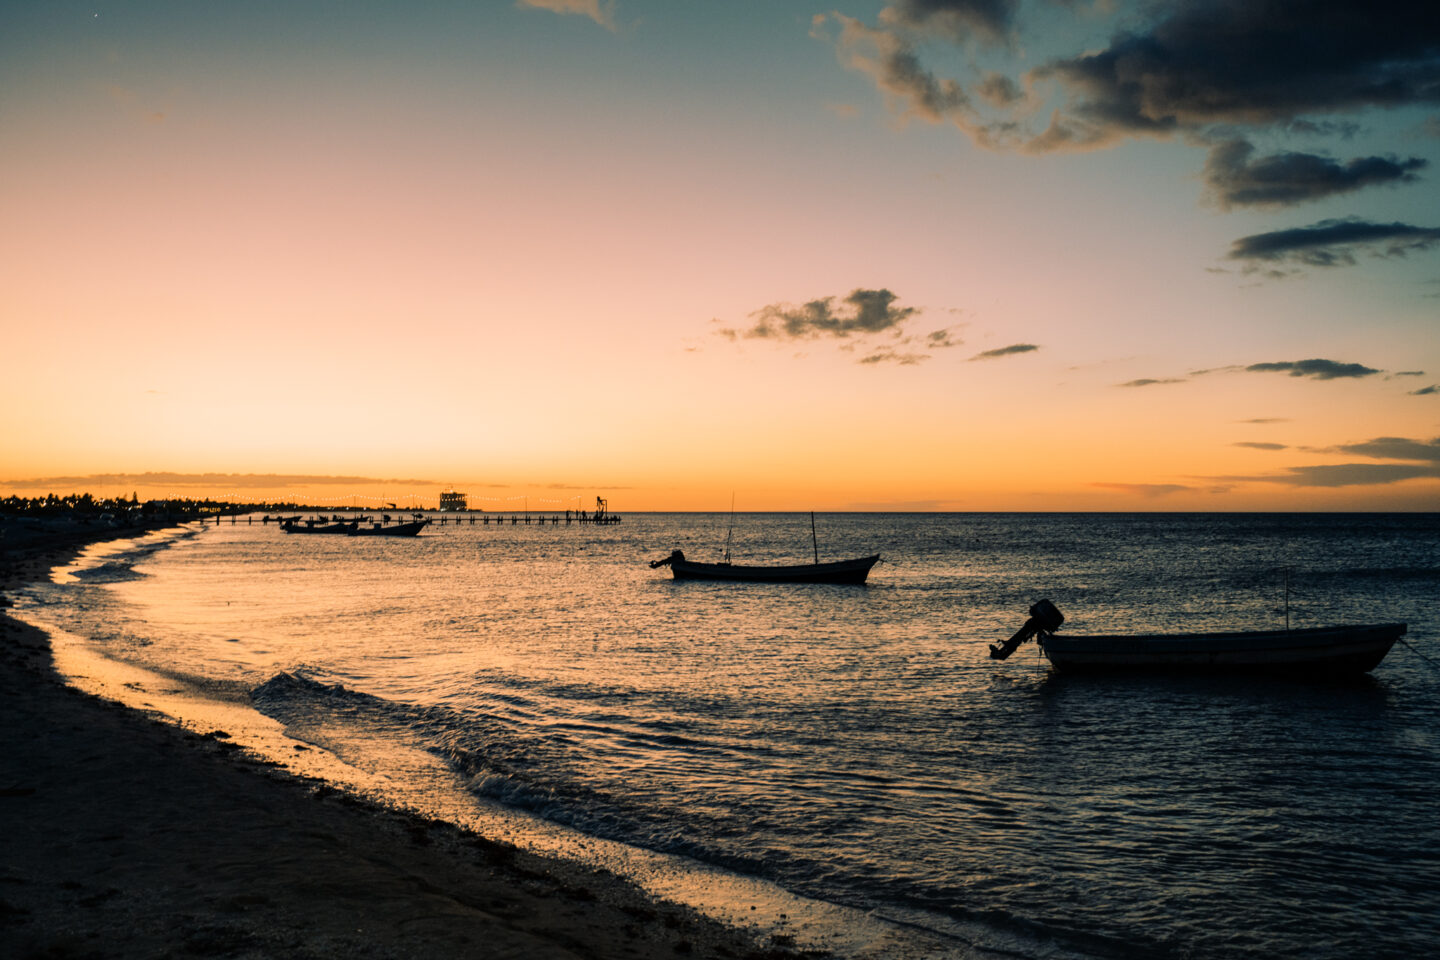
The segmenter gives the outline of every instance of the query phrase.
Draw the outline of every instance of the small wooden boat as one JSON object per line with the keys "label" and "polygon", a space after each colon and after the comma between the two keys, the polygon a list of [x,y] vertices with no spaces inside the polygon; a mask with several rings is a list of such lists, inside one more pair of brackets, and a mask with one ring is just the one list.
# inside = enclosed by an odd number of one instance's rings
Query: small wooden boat
{"label": "small wooden boat", "polygon": [[281,527],[286,533],[299,534],[352,534],[358,527],[358,521],[350,521],[331,523],[312,520],[302,523],[290,521],[282,522]]}
{"label": "small wooden boat", "polygon": [[790,583],[864,584],[870,570],[880,559],[880,554],[839,561],[781,565],[747,565],[728,563],[705,563],[686,560],[682,551],[676,550],[669,556],[650,563],[651,569],[669,565],[675,579],[690,579]]}
{"label": "small wooden boat", "polygon": [[415,521],[403,522],[388,526],[380,522],[375,522],[369,527],[357,527],[349,533],[353,536],[375,536],[412,537],[418,535],[421,530],[432,522],[428,519]]}
{"label": "small wooden boat", "polygon": [[1062,672],[1103,672],[1156,671],[1323,674],[1329,675],[1365,673],[1379,664],[1397,640],[1408,631],[1405,623],[1192,634],[1153,634],[1070,636],[1055,633],[1065,618],[1047,599],[1032,606],[1028,622],[1005,643],[990,646],[990,657],[1004,660],[1032,636],[1055,669]]}

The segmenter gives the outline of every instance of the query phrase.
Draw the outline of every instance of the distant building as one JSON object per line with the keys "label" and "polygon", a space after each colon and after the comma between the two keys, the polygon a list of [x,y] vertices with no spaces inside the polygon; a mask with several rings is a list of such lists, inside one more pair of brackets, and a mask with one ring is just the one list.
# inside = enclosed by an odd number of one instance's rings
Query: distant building
{"label": "distant building", "polygon": [[464,511],[468,509],[467,495],[456,491],[452,489],[441,492],[439,496],[439,510],[446,512]]}

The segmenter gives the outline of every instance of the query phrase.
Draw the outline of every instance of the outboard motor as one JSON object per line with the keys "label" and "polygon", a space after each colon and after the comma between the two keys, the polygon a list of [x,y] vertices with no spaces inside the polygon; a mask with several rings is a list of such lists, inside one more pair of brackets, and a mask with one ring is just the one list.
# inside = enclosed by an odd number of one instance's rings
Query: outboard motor
{"label": "outboard motor", "polygon": [[1055,632],[1064,621],[1063,614],[1047,599],[1041,599],[1029,609],[1030,617],[1018,632],[1002,644],[989,646],[991,659],[1003,660],[1007,658],[1022,644],[1038,634],[1049,634]]}

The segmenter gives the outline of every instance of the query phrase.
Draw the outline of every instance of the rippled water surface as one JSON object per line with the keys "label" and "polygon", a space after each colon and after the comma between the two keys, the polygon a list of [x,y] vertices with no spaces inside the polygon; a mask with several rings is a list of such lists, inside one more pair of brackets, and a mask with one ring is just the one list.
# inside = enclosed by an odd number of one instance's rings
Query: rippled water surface
{"label": "rippled water surface", "polygon": [[[678,583],[645,563],[681,547],[691,559],[718,559],[731,520],[727,515],[629,515],[620,526],[434,526],[417,540],[288,536],[272,526],[231,524],[141,542],[76,566],[74,580],[39,589],[26,601],[51,621],[98,640],[107,653],[244,692],[296,735],[339,752],[379,730],[442,757],[475,794],[605,838],[695,858],[805,894],[1025,954],[1109,957],[1412,957],[1440,953],[1440,668],[1435,623],[1440,612],[1440,518],[1435,515],[842,515],[817,518],[821,559],[883,553],[867,587]],[[1015,630],[1036,598],[1052,598],[1074,633],[1283,627],[1287,577],[1292,625],[1408,621],[1410,634],[1371,675],[1349,682],[1166,677],[1062,678],[1050,675],[1032,644],[1000,664],[985,649]],[[805,560],[812,552],[809,515],[740,515],[733,523],[736,561]]]}

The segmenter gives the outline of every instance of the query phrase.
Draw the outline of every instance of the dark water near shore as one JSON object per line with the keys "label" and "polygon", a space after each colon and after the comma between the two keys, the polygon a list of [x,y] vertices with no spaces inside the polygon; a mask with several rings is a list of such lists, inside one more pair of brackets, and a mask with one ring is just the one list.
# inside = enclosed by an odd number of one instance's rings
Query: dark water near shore
{"label": "dark water near shore", "polygon": [[[112,551],[26,599],[38,615],[101,643],[108,653],[241,692],[299,737],[344,753],[379,736],[442,756],[475,794],[602,837],[698,859],[805,894],[1031,956],[1158,957],[1411,957],[1440,953],[1440,670],[1401,645],[1371,675],[1348,682],[1203,678],[1062,678],[1050,675],[1031,644],[1003,664],[987,659],[986,645],[1010,635],[1042,595],[1066,612],[1068,633],[1283,627],[1287,568],[1292,625],[1408,621],[1413,647],[1440,663],[1440,515],[847,515],[819,517],[821,558],[883,553],[867,587],[677,583],[644,563],[680,547],[693,559],[717,559],[731,518],[724,515],[631,515],[619,527],[445,527],[413,540],[286,536],[273,527],[222,525]],[[809,515],[739,515],[732,553],[747,562],[809,557]]]}

